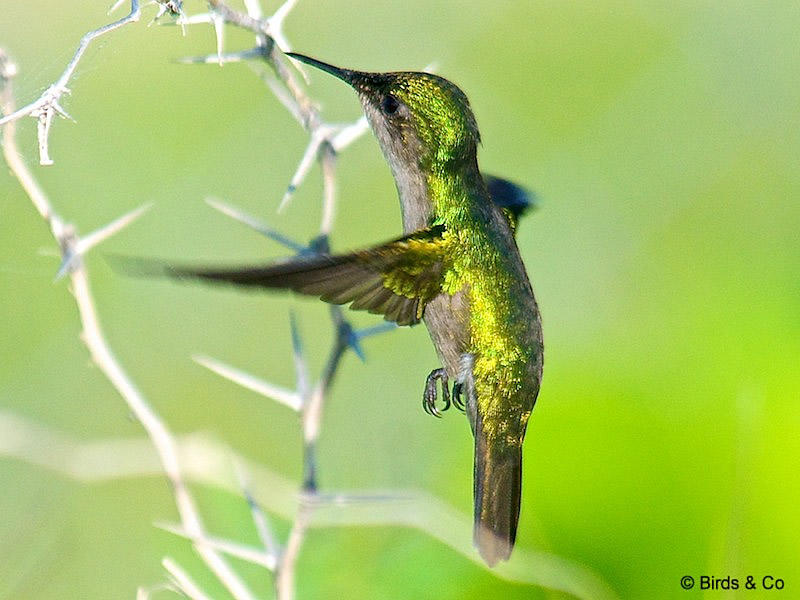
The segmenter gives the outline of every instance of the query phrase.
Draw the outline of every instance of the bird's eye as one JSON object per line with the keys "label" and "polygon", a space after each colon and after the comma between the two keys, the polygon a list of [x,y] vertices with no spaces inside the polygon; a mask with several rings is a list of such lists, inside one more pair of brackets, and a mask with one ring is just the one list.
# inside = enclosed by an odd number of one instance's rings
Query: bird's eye
{"label": "bird's eye", "polygon": [[400,106],[400,102],[395,96],[391,94],[387,94],[381,101],[381,109],[384,113],[388,115],[392,115],[396,113]]}

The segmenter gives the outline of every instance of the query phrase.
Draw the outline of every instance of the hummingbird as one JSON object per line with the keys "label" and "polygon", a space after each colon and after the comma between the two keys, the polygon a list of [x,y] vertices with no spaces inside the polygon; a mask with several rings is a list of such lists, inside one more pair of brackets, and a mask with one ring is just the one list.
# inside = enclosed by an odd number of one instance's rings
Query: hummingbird
{"label": "hummingbird", "polygon": [[528,421],[539,391],[544,361],[540,313],[515,240],[517,221],[531,203],[523,189],[503,179],[482,175],[478,167],[479,129],[465,93],[445,78],[425,72],[367,72],[337,67],[301,54],[287,53],[289,57],[325,71],[353,87],[392,172],[401,204],[404,236],[376,246],[345,254],[304,255],[265,265],[223,268],[158,264],[158,275],[260,288],[286,289],[378,314],[400,325],[425,323],[442,365],[427,375],[422,398],[425,410],[436,416],[452,404],[466,413],[474,438],[474,520],[473,543],[488,566],[509,558],[515,541],[521,502],[522,446]]}

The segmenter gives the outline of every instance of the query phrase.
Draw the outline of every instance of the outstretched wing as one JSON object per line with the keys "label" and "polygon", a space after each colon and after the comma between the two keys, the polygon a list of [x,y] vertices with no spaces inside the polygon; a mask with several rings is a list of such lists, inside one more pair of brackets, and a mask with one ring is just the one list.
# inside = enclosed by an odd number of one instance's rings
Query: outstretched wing
{"label": "outstretched wing", "polygon": [[384,315],[385,319],[401,325],[412,325],[420,322],[426,303],[441,292],[444,271],[447,267],[446,239],[444,226],[438,225],[372,248],[341,255],[320,255],[294,258],[266,265],[232,268],[212,268],[172,265],[158,262],[144,261],[128,262],[129,272],[147,276],[165,276],[184,280],[191,279],[256,288],[289,289],[302,294],[317,296],[327,302],[338,304],[352,303],[350,308]]}

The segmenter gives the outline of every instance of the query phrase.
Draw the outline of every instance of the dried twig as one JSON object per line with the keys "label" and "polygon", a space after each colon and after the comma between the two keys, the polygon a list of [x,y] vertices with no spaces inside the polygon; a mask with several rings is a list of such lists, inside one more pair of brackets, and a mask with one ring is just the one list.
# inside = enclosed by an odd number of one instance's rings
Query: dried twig
{"label": "dried twig", "polygon": [[[202,542],[205,537],[203,523],[183,476],[173,435],[134,384],[115,357],[104,336],[91,292],[88,274],[83,257],[90,248],[130,223],[142,210],[135,211],[127,216],[86,237],[80,237],[75,227],[63,220],[58,214],[24,162],[16,144],[14,120],[8,119],[3,129],[3,152],[7,164],[47,224],[61,251],[63,262],[62,271],[68,271],[74,296],[83,330],[82,337],[94,362],[118,391],[147,433],[158,454],[170,483],[182,524],[199,541],[195,544],[199,554],[209,568],[236,599],[248,600],[254,596],[220,553]],[[17,70],[5,53],[0,53],[0,102],[3,112],[14,114],[11,79]],[[85,43],[96,37],[88,34],[84,37]]]}
{"label": "dried twig", "polygon": [[[234,10],[221,0],[210,0],[211,13],[205,21],[216,25],[221,21],[256,33],[256,46],[253,50],[227,55],[219,42],[216,55],[220,64],[259,53],[272,68],[280,85],[271,79],[267,81],[276,96],[309,133],[310,141],[279,206],[279,211],[286,206],[297,188],[303,183],[315,160],[321,164],[323,176],[323,208],[318,237],[307,247],[298,246],[250,217],[230,207],[216,204],[216,208],[300,252],[326,252],[335,214],[335,158],[338,151],[351,143],[367,130],[366,120],[362,118],[349,125],[331,125],[324,122],[315,105],[305,93],[292,73],[287,67],[281,51],[288,50],[288,42],[282,32],[282,23],[296,2],[289,0],[270,18],[262,19],[256,1],[249,2],[247,15]],[[266,382],[256,382],[255,378],[206,357],[197,357],[198,362],[246,387],[276,400],[300,413],[304,444],[301,502],[292,525],[286,547],[275,567],[275,591],[280,600],[292,600],[294,593],[297,561],[315,504],[312,500],[317,491],[316,452],[325,398],[340,360],[347,348],[352,347],[361,355],[356,334],[338,307],[331,307],[331,316],[335,331],[335,338],[326,367],[313,389],[308,386],[308,377],[295,323],[292,318],[292,330],[297,379],[295,393]],[[192,62],[211,62],[211,57],[188,58]]]}
{"label": "dried twig", "polygon": [[[40,148],[42,164],[53,164],[46,149],[53,114],[63,114],[59,101],[87,45],[95,38],[139,18],[138,0],[132,0],[131,13],[118,21],[84,35],[75,55],[62,75],[40,98],[19,110],[6,109],[7,116],[0,120],[13,142],[6,144],[7,159],[42,216],[46,219],[62,250],[63,262],[58,276],[69,272],[84,327],[86,342],[94,359],[124,396],[152,439],[172,483],[181,519],[180,531],[195,543],[209,566],[237,599],[250,597],[250,593],[232,572],[219,559],[218,550],[233,553],[234,544],[212,539],[206,534],[181,475],[171,432],[152,410],[116,361],[105,343],[90,294],[82,257],[92,246],[113,234],[140,215],[141,209],[82,239],[54,213],[50,204],[18,157],[13,141],[13,123],[22,116],[33,115],[40,119]],[[185,26],[203,23],[212,25],[216,31],[217,47],[214,57],[189,58],[190,62],[223,62],[259,57],[271,66],[281,86],[270,80],[270,86],[284,105],[309,133],[310,141],[280,205],[284,208],[299,185],[303,183],[315,160],[322,165],[324,188],[320,234],[309,247],[295,246],[305,252],[328,251],[328,238],[333,226],[335,201],[335,155],[367,130],[363,117],[351,125],[329,125],[322,120],[314,103],[308,98],[282,56],[288,45],[281,26],[297,0],[288,0],[270,17],[264,19],[256,0],[247,0],[247,14],[234,10],[221,0],[211,0],[209,14],[188,16],[180,12],[179,25]],[[337,336],[326,368],[315,388],[309,388],[304,370],[298,361],[298,394],[292,394],[263,382],[255,386],[248,376],[205,357],[196,360],[221,374],[284,403],[301,414],[304,442],[303,494],[314,494],[317,486],[315,454],[325,396],[343,352],[351,346],[361,355],[358,339],[337,306],[330,310]],[[267,548],[265,556],[275,558],[261,562],[275,572],[275,585],[279,598],[293,598],[295,566],[315,502],[302,502],[292,527],[286,550],[276,558],[275,548]],[[255,35],[255,48],[232,54],[224,54],[224,24],[251,30]],[[252,505],[254,518],[265,545],[274,544],[256,505]],[[173,585],[189,594],[188,578],[178,576],[178,568],[170,562]],[[182,7],[162,4],[156,19],[169,9],[177,14]],[[262,231],[281,242],[287,239],[263,227]],[[299,362],[301,353],[296,343],[295,356]],[[299,339],[293,324],[294,340]]]}
{"label": "dried twig", "polygon": [[[74,438],[18,415],[0,410],[0,457],[11,457],[86,484],[161,477],[163,471],[148,439],[103,439],[88,442]],[[411,490],[369,491],[305,494],[302,503],[314,503],[308,518],[308,529],[363,526],[386,527],[411,527],[438,541],[482,568],[483,563],[471,545],[472,522],[469,517],[448,503],[424,491]],[[193,483],[235,494],[244,488],[269,514],[292,521],[298,509],[296,482],[264,466],[237,454],[224,444],[203,433],[176,435],[175,442],[182,462],[184,479]],[[515,550],[513,559],[494,568],[492,575],[509,581],[563,591],[572,597],[595,600],[615,598],[614,594],[600,578],[584,567],[549,553],[521,547]],[[257,556],[256,565],[264,566],[264,548],[269,548],[270,542],[262,542],[262,548],[226,541],[219,549],[231,549],[232,555],[245,560]],[[244,483],[231,476],[229,466],[232,460],[249,478]],[[178,522],[168,527],[185,537],[190,537]],[[224,542],[215,538],[211,543]]]}
{"label": "dried twig", "polygon": [[68,84],[74,73],[77,66],[89,44],[95,39],[131,22],[139,21],[140,13],[138,0],[131,0],[131,9],[129,14],[114,22],[89,32],[82,37],[75,53],[62,74],[54,83],[50,85],[40,97],[22,108],[15,110],[6,109],[4,117],[0,118],[0,126],[10,123],[24,116],[31,116],[38,119],[38,132],[40,165],[52,165],[53,161],[49,155],[49,134],[52,121],[55,114],[72,119],[60,105],[60,99],[64,94],[69,92]]}

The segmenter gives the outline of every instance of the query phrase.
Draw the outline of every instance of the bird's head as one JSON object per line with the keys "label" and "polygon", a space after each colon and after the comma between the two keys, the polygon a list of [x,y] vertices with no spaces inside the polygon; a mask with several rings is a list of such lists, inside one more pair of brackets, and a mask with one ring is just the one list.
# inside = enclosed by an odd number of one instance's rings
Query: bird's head
{"label": "bird's head", "polygon": [[400,72],[372,73],[340,68],[300,54],[288,53],[288,56],[325,71],[350,84],[357,92],[371,126],[388,160],[393,163],[417,163],[423,170],[445,167],[453,162],[474,159],[480,138],[477,125],[466,95],[453,83],[439,76],[423,72]]}

